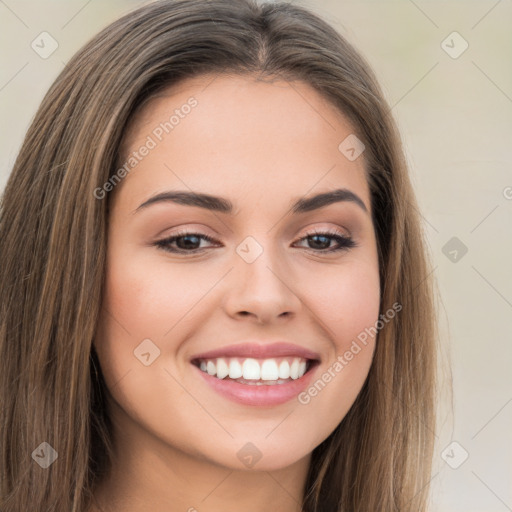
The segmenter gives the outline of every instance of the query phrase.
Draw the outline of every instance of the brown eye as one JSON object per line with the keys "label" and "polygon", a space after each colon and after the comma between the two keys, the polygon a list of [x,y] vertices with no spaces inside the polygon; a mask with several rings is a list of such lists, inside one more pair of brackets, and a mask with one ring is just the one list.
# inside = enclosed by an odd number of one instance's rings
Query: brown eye
{"label": "brown eye", "polygon": [[[166,251],[174,253],[194,253],[203,251],[205,248],[200,246],[202,240],[213,243],[217,241],[209,236],[201,233],[181,232],[168,238],[158,241],[155,245]],[[172,247],[175,242],[176,247]]]}
{"label": "brown eye", "polygon": [[[306,240],[309,244],[308,248],[317,252],[334,252],[342,250],[347,250],[356,246],[357,245],[352,238],[348,237],[337,232],[315,232],[305,236],[300,240]],[[333,248],[330,246],[333,240],[338,244]]]}

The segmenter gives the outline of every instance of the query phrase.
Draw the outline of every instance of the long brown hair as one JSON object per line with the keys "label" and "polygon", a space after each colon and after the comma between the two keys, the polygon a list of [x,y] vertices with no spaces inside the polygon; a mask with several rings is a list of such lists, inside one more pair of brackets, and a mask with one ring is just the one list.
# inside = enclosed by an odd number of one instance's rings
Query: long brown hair
{"label": "long brown hair", "polygon": [[[303,512],[424,511],[427,507],[434,438],[437,336],[434,294],[426,243],[397,128],[374,75],[360,54],[324,20],[304,8],[286,3],[259,4],[252,0],[163,0],[148,4],[117,20],[92,39],[71,60],[46,95],[30,127],[3,194],[0,213],[0,358],[3,368],[0,374],[1,511],[11,512],[26,510],[80,512],[87,510],[97,482],[108,472],[112,454],[111,429],[104,399],[105,385],[92,344],[102,298],[107,240],[108,204],[94,193],[116,173],[123,134],[138,108],[157,92],[184,79],[208,73],[252,74],[307,82],[349,118],[365,148],[364,156],[378,246],[382,313],[398,302],[403,309],[380,330],[370,373],[352,408],[332,434],[314,450],[303,501]],[[35,462],[37,455],[48,457],[52,446],[59,459],[45,469]]]}

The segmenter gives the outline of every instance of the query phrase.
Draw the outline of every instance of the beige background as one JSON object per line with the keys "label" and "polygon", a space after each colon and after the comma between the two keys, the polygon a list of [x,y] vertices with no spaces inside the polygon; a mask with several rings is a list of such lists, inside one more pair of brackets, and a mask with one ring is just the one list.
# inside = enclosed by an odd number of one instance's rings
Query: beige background
{"label": "beige background", "polygon": [[[310,7],[337,27],[366,57],[375,70],[400,126],[433,257],[433,271],[439,286],[442,303],[440,322],[446,354],[451,354],[453,370],[454,414],[450,415],[445,403],[442,409],[433,475],[432,512],[512,512],[512,381],[510,369],[512,361],[512,57],[512,0],[448,1],[393,0],[375,1],[306,0],[296,3]],[[1,0],[0,5],[0,41],[1,47],[0,106],[1,112],[0,191],[5,184],[25,132],[45,92],[74,52],[102,27],[144,1],[57,0]],[[43,60],[31,47],[31,43],[42,31],[48,31],[60,46],[51,56]],[[469,46],[457,59],[448,55],[462,49],[465,40]],[[446,245],[455,236],[460,247]],[[461,257],[460,242],[469,249]],[[448,35],[455,31],[464,39]],[[453,440],[459,444],[445,449]],[[469,456],[461,465],[465,451]]]}

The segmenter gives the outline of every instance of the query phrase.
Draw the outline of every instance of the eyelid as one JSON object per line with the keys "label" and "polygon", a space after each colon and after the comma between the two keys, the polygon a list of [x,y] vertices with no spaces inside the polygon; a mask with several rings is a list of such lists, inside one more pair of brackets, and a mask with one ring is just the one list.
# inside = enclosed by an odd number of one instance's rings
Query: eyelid
{"label": "eyelid", "polygon": [[340,228],[330,227],[317,227],[311,228],[306,230],[305,234],[302,235],[298,238],[302,238],[305,236],[312,236],[316,234],[320,235],[321,234],[325,234],[336,235],[341,236],[347,238],[351,238],[351,234],[347,230],[347,233],[343,232]]}
{"label": "eyelid", "polygon": [[[182,225],[167,227],[158,231],[157,233],[153,235],[154,239],[165,239],[169,238],[173,236],[181,235],[194,234],[199,234],[212,237],[215,237],[215,230],[211,229],[207,225],[200,223],[189,223],[182,227]],[[171,233],[163,235],[162,233],[167,233],[167,232]]]}

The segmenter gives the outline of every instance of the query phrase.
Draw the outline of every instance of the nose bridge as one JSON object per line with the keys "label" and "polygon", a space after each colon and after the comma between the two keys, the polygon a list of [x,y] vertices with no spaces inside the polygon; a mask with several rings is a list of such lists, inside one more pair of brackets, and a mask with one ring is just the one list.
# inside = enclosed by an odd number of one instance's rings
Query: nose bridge
{"label": "nose bridge", "polygon": [[246,237],[235,249],[234,270],[229,287],[228,298],[226,302],[229,313],[235,315],[242,312],[254,314],[262,320],[297,311],[301,302],[293,291],[293,286],[287,266],[279,253],[279,248],[270,246],[272,236],[255,235]]}
{"label": "nose bridge", "polygon": [[253,287],[258,287],[252,291],[260,293],[264,292],[271,293],[282,292],[281,288],[286,285],[281,281],[286,280],[286,266],[280,264],[279,259],[280,257],[278,248],[271,246],[271,236],[256,235],[258,239],[254,236],[247,236],[236,248],[237,259],[235,260],[236,271],[240,276],[242,282]]}

